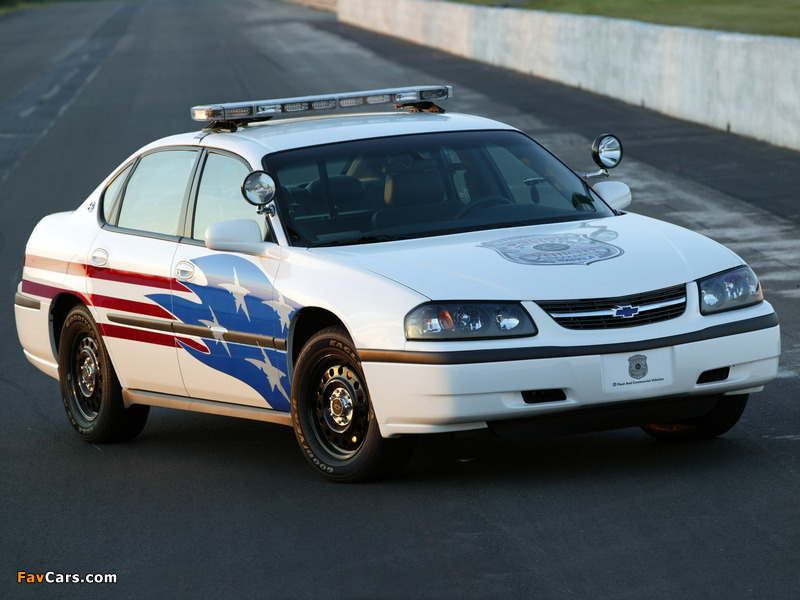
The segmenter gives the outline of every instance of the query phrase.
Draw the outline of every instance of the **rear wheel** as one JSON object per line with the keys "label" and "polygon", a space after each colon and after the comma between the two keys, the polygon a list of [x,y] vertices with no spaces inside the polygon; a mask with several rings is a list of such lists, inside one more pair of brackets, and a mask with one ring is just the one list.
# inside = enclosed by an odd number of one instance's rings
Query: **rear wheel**
{"label": "rear wheel", "polygon": [[712,411],[703,416],[680,422],[647,425],[642,427],[645,432],[658,439],[666,441],[697,440],[708,439],[722,435],[731,429],[739,420],[746,406],[749,397],[746,393],[742,395],[719,396],[717,404]]}
{"label": "rear wheel", "polygon": [[381,437],[358,356],[344,327],[335,326],[326,328],[314,335],[302,349],[292,378],[291,411],[296,438],[307,460],[324,476],[332,481],[347,482],[365,481],[388,475],[399,470],[407,462],[412,450],[409,439],[385,439]]}
{"label": "rear wheel", "polygon": [[130,440],[137,436],[145,425],[150,407],[138,405],[125,409],[120,385],[97,327],[85,305],[78,305],[69,313],[62,328],[59,349],[59,378],[63,401],[71,424],[85,441],[96,443]]}

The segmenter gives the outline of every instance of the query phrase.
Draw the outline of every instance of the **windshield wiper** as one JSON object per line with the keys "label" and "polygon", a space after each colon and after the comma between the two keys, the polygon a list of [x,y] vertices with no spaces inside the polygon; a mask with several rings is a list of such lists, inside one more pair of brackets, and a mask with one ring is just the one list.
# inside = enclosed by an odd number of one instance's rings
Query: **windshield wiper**
{"label": "windshield wiper", "polygon": [[519,227],[541,224],[541,220],[524,220],[526,221],[521,221],[501,223],[487,228],[488,229],[499,229]]}
{"label": "windshield wiper", "polygon": [[323,242],[312,244],[309,247],[315,248],[365,244],[410,239],[411,236],[393,235],[376,235],[364,236],[354,239],[350,239],[336,240],[328,242]]}

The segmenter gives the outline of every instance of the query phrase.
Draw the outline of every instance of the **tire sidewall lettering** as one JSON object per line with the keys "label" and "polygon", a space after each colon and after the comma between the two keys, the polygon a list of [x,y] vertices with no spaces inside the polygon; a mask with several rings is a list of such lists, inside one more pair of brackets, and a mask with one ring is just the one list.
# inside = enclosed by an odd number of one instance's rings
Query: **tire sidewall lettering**
{"label": "tire sidewall lettering", "polygon": [[359,358],[355,352],[348,346],[342,343],[341,341],[333,339],[329,341],[329,347],[333,347],[338,349],[346,353],[356,364],[360,364]]}

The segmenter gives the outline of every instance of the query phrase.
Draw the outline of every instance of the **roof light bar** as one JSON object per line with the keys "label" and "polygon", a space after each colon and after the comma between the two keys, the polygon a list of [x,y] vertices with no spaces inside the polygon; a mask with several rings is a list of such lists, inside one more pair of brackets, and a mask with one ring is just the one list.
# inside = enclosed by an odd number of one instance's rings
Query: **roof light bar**
{"label": "roof light bar", "polygon": [[420,104],[453,98],[452,86],[441,85],[439,86],[420,86],[404,88],[394,88],[289,98],[195,106],[191,110],[191,115],[194,121],[248,121],[268,119],[279,114],[343,109],[367,105],[393,104],[399,106]]}

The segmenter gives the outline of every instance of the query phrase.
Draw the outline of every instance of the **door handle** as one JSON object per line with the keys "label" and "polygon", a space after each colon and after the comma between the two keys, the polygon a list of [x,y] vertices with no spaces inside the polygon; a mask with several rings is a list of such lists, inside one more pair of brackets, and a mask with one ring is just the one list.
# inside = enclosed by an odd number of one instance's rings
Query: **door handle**
{"label": "door handle", "polygon": [[180,280],[187,280],[191,279],[194,275],[195,271],[195,266],[190,262],[186,261],[182,261],[176,264],[175,271],[175,277]]}

